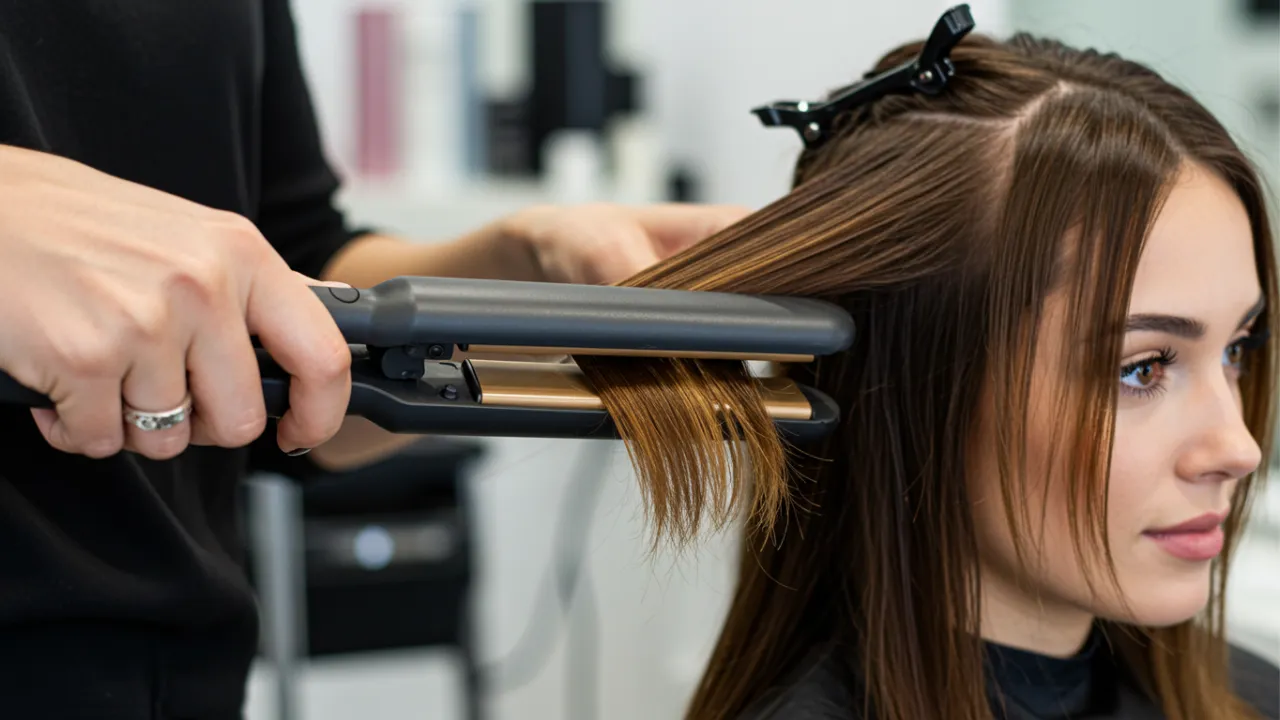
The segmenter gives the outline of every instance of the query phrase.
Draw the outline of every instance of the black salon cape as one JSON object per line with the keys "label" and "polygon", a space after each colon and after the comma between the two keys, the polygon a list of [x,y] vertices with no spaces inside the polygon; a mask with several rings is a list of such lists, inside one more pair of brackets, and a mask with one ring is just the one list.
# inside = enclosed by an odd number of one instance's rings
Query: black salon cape
{"label": "black salon cape", "polygon": [[[1078,656],[1063,659],[1046,657],[1015,648],[989,644],[985,646],[989,697],[995,720],[1164,720],[1164,716],[1157,706],[1140,692],[1124,670],[1120,669],[1100,633],[1095,632]],[[815,650],[787,681],[735,720],[875,720],[861,717],[862,702],[851,689],[850,677],[829,647]],[[1231,649],[1231,675],[1236,692],[1267,720],[1280,720],[1280,668],[1234,645]]]}
{"label": "black salon cape", "polygon": [[[175,462],[150,462],[127,454],[99,462],[51,451],[25,408],[0,408],[0,718],[7,720],[219,720],[240,717],[248,671],[258,642],[257,610],[241,564],[243,542],[236,504],[238,486],[250,468],[251,450],[193,449]],[[313,276],[355,235],[330,201],[339,181],[326,163],[299,63],[288,0],[0,0],[0,142],[66,156],[112,175],[250,218],[294,270]],[[269,430],[260,449],[261,468],[283,459]]]}

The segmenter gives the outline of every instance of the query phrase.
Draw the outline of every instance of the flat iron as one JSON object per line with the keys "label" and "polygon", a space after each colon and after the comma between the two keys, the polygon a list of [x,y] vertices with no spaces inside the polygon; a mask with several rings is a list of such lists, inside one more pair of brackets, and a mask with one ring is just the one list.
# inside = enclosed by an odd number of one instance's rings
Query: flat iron
{"label": "flat iron", "polygon": [[[363,417],[386,430],[397,433],[504,437],[617,438],[616,431],[601,401],[575,363],[554,358],[568,355],[695,358],[784,363],[805,362],[849,348],[855,336],[852,318],[837,305],[813,299],[708,292],[531,282],[402,276],[365,289],[321,286],[313,288],[352,348],[352,388],[347,415]],[[796,441],[813,440],[830,432],[839,422],[839,409],[828,396],[784,377],[761,377],[766,407],[781,433]],[[278,418],[288,410],[289,378],[264,349],[257,350],[267,415]],[[0,372],[0,403],[52,408],[52,401]]]}

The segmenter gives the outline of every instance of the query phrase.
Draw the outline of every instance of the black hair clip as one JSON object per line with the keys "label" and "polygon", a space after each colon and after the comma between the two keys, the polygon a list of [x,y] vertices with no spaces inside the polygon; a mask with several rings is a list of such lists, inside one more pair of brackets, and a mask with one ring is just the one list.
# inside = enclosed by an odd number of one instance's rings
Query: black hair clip
{"label": "black hair clip", "polygon": [[826,139],[831,122],[839,113],[873,101],[891,93],[914,92],[937,95],[945,88],[955,71],[948,54],[976,26],[966,3],[950,8],[938,21],[917,58],[858,83],[825,102],[781,101],[751,110],[767,126],[787,126],[798,130],[807,148],[815,147]]}

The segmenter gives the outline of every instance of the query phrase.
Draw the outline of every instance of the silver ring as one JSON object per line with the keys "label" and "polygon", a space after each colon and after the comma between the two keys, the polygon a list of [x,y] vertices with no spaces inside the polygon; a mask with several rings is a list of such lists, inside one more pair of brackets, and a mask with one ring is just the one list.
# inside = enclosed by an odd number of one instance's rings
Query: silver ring
{"label": "silver ring", "polygon": [[176,426],[187,420],[192,408],[192,399],[188,393],[180,406],[171,410],[162,412],[145,412],[125,405],[124,416],[125,421],[140,430],[148,432],[168,429]]}

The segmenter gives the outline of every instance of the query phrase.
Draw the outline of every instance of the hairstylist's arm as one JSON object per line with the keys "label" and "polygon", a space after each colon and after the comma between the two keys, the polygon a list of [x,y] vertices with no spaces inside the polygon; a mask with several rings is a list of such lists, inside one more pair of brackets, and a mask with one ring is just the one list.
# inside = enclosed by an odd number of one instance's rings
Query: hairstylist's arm
{"label": "hairstylist's arm", "polygon": [[[191,443],[240,447],[262,434],[266,420],[260,376],[249,337],[252,333],[292,377],[289,413],[280,421],[277,442],[285,451],[318,445],[333,435],[342,424],[350,390],[348,347],[331,318],[302,277],[293,273],[248,220],[98,172],[80,163],[38,152],[0,146],[0,284],[6,292],[0,303],[0,366],[18,381],[52,398],[57,409],[32,411],[42,433],[51,445],[66,452],[104,458],[126,448],[157,460],[174,456]],[[189,391],[193,401],[192,420],[162,431],[142,432],[122,423],[123,406],[159,413],[181,405]]]}
{"label": "hairstylist's arm", "polygon": [[600,203],[575,206],[537,206],[524,209],[451,241],[439,243],[411,243],[395,237],[375,235],[358,238],[337,253],[323,272],[323,278],[365,288],[392,277],[415,275],[591,284],[615,284],[709,237],[746,216],[750,209],[738,206],[667,203],[634,206]]}

